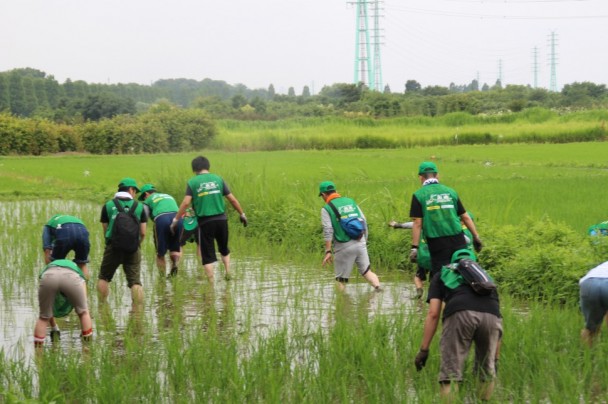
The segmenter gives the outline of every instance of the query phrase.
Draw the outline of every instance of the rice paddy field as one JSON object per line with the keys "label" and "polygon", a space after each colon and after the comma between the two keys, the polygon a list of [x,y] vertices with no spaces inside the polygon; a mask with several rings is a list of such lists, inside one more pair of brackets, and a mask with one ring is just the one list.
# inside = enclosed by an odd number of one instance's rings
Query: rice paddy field
{"label": "rice paddy field", "polygon": [[[421,340],[426,304],[414,299],[413,268],[406,260],[410,232],[392,230],[385,224],[392,219],[407,221],[411,194],[420,186],[415,170],[423,159],[437,162],[442,182],[455,188],[474,217],[485,246],[479,260],[500,278],[504,333],[496,390],[492,399],[497,402],[607,402],[608,340],[602,335],[593,349],[585,348],[578,340],[583,321],[576,303],[577,281],[589,268],[608,258],[606,245],[589,243],[585,230],[592,224],[608,219],[604,200],[608,173],[608,145],[602,142],[560,144],[522,144],[323,151],[237,152],[203,151],[211,162],[211,171],[223,175],[251,221],[247,228],[240,227],[237,215],[230,211],[231,245],[234,277],[226,281],[217,267],[214,285],[207,281],[192,244],[186,245],[178,277],[170,280],[158,273],[151,239],[145,240],[142,266],[144,309],[133,310],[123,273],[117,272],[107,305],[99,303],[94,285],[104,247],[99,215],[103,203],[112,196],[121,177],[132,176],[141,184],[150,182],[181,200],[194,153],[163,155],[111,156],[74,155],[0,158],[0,266],[0,402],[439,402],[439,333],[435,336],[426,368],[417,373],[413,364]],[[33,329],[37,314],[37,275],[43,264],[41,232],[50,215],[63,212],[81,217],[91,232],[89,303],[95,334],[92,342],[83,346],[76,314],[60,319],[61,341],[47,342],[42,355],[33,351]],[[342,194],[357,199],[370,224],[369,247],[373,268],[380,276],[384,291],[375,293],[360,277],[354,278],[343,293],[336,291],[331,269],[321,267],[323,250],[319,214],[318,183],[332,179]],[[469,365],[460,395],[463,402],[475,402],[475,382]]]}

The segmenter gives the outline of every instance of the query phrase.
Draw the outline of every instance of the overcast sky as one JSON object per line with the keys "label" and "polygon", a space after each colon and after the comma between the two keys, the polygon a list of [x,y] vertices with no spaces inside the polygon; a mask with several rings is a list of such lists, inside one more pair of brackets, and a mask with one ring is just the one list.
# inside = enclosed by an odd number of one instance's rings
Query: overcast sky
{"label": "overcast sky", "polygon": [[[241,83],[250,88],[267,88],[271,82],[279,93],[293,86],[298,95],[306,84],[315,94],[326,84],[354,82],[356,26],[356,6],[345,0],[118,0],[0,0],[0,71],[24,67],[40,69],[63,83],[67,78],[94,83],[134,83],[149,84],[159,79],[178,78],[223,80],[231,84]],[[414,79],[424,85],[468,84],[479,76],[480,83],[494,84],[499,76],[499,65],[501,60],[503,84],[534,84],[534,47],[538,52],[538,86],[550,88],[550,34],[556,32],[557,88],[577,80],[608,84],[608,0],[386,0],[381,3],[380,27],[382,31],[381,59],[383,84],[388,84],[393,92],[402,91],[407,80]]]}

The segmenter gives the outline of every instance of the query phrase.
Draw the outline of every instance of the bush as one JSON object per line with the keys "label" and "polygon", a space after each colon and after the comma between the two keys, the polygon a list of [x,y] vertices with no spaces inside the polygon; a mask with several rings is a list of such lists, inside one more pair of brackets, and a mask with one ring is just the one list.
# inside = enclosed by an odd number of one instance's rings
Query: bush
{"label": "bush", "polygon": [[577,233],[565,225],[546,220],[536,222],[528,221],[519,226],[507,226],[487,232],[488,236],[484,239],[486,247],[480,254],[480,260],[485,268],[494,276],[501,290],[515,296],[528,300],[566,304],[576,304],[578,300],[578,280],[591,268],[603,261],[605,253],[595,245],[591,243],[586,235]]}

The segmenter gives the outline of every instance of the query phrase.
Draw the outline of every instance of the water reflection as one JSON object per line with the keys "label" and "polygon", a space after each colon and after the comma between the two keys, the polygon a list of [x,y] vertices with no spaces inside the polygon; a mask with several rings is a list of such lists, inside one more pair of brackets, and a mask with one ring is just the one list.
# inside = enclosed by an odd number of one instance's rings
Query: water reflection
{"label": "water reflection", "polygon": [[[106,304],[98,301],[95,285],[103,251],[103,234],[99,219],[100,205],[58,200],[52,201],[0,202],[0,218],[5,224],[0,231],[0,263],[3,275],[0,279],[0,346],[8,357],[31,359],[34,354],[32,332],[37,315],[37,274],[42,265],[41,230],[48,217],[59,212],[68,212],[81,218],[89,230],[91,239],[91,280],[88,285],[89,305],[93,319],[94,339],[109,339],[117,351],[124,351],[124,340],[133,338],[141,344],[153,343],[166,332],[183,330],[190,325],[231,337],[237,335],[256,339],[278,330],[285,330],[290,335],[302,336],[331,328],[340,319],[370,320],[374,317],[408,311],[420,317],[422,310],[411,301],[412,286],[404,282],[400,274],[389,276],[380,273],[384,291],[376,292],[360,277],[352,279],[344,292],[336,291],[333,277],[320,267],[305,267],[272,263],[264,257],[242,257],[236,251],[232,258],[233,279],[225,281],[217,267],[214,285],[210,285],[196,255],[194,246],[186,245],[177,278],[167,279],[156,271],[154,247],[147,239],[142,254],[142,281],[144,289],[144,307],[140,310],[133,310],[130,293],[122,273],[115,276],[111,286],[111,292]],[[67,350],[82,348],[78,316],[71,314],[58,322],[63,334],[56,348]],[[20,217],[17,224],[11,217]]]}

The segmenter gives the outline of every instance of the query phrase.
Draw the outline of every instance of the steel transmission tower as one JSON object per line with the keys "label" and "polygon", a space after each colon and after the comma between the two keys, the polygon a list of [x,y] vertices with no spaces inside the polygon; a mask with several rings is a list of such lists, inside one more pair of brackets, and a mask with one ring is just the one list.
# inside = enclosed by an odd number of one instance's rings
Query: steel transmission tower
{"label": "steel transmission tower", "polygon": [[549,90],[553,92],[557,92],[557,88],[556,67],[557,63],[556,46],[557,41],[555,32],[551,32],[550,37],[550,67],[551,73]]}
{"label": "steel transmission tower", "polygon": [[380,14],[379,0],[375,0],[373,3],[374,12],[373,13],[374,24],[373,45],[373,82],[371,88],[379,91],[383,91],[382,75],[381,60],[381,48],[380,50],[381,43]]}
{"label": "steel transmission tower", "polygon": [[538,51],[537,47],[533,47],[533,86],[534,88],[538,88],[538,73],[539,72],[538,65]]}
{"label": "steel transmission tower", "polygon": [[355,55],[354,78],[354,83],[357,84],[361,82],[371,88],[373,80],[370,50],[370,38],[368,24],[368,12],[367,7],[368,1],[364,0],[358,0],[356,3],[356,40]]}
{"label": "steel transmission tower", "polygon": [[[356,6],[356,40],[355,53],[354,84],[362,83],[372,90],[382,91],[382,80],[381,57],[380,48],[381,44],[380,13],[379,0],[358,0],[347,3]],[[374,25],[373,28],[372,41],[370,41],[369,14],[368,6],[372,6],[373,12],[372,16]],[[370,50],[373,44],[373,56]]]}
{"label": "steel transmission tower", "polygon": [[503,63],[502,59],[499,59],[498,64],[498,79],[501,85],[501,87],[504,86],[503,79]]}

